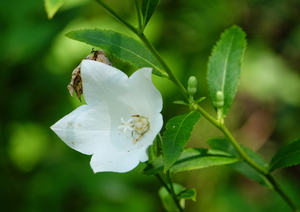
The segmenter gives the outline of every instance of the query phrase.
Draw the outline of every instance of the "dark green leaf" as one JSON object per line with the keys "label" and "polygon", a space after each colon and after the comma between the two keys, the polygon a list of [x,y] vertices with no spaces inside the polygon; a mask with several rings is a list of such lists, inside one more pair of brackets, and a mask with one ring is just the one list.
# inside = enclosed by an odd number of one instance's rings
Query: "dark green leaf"
{"label": "dark green leaf", "polygon": [[225,31],[221,36],[221,38],[214,47],[211,55],[209,59],[208,68],[207,78],[209,86],[209,89],[213,104],[216,109],[217,97],[216,95],[218,91],[222,91],[224,96],[223,116],[225,116],[230,108],[237,90],[238,85],[240,76],[242,60],[243,56],[246,46],[245,34],[238,26],[233,26]]}
{"label": "dark green leaf", "polygon": [[184,191],[179,194],[178,197],[180,199],[193,199],[191,200],[196,201],[196,190],[194,189],[188,189]]}
{"label": "dark green leaf", "polygon": [[45,8],[47,13],[48,19],[52,19],[52,18],[60,7],[61,7],[64,1],[65,0],[44,0]]}
{"label": "dark green leaf", "polygon": [[160,2],[160,0],[142,0],[142,7],[143,21],[144,21],[143,26],[145,27],[153,14],[157,6]]}
{"label": "dark green leaf", "polygon": [[[231,164],[228,165],[228,166],[244,175],[249,178],[267,187],[272,187],[272,186],[266,177],[258,172],[244,161],[239,161],[239,162]],[[207,141],[210,147],[213,149],[226,152],[228,153],[234,157],[239,157],[239,155],[227,139],[223,138],[212,138]],[[245,147],[241,146],[241,147],[244,151],[250,158],[261,166],[267,168],[268,164],[257,154],[251,150]]]}
{"label": "dark green leaf", "polygon": [[300,139],[298,139],[294,141],[287,144],[280,149],[273,157],[270,164],[270,171],[275,171],[273,170],[278,169],[290,166],[299,164],[300,162]]}
{"label": "dark green leaf", "polygon": [[166,126],[166,130],[163,135],[163,147],[164,169],[166,171],[170,169],[170,168],[176,161],[180,156],[183,150],[191,136],[192,131],[195,125],[199,120],[201,116],[201,114],[197,111],[193,111],[188,113],[174,117],[167,122]]}
{"label": "dark green leaf", "polygon": [[[182,153],[180,157],[173,166],[170,170],[170,172],[174,173],[182,171],[186,171],[200,169],[218,165],[222,165],[234,163],[240,161],[238,160],[240,159],[229,156],[231,157],[226,156],[229,154],[219,151],[217,152],[211,152],[210,150],[204,149],[185,149]],[[162,173],[164,170],[163,161],[162,157],[159,157],[152,162],[152,163],[147,165],[147,167],[142,170],[142,173],[148,175]]]}
{"label": "dark green leaf", "polygon": [[87,29],[83,30],[73,31],[66,34],[66,36],[72,39],[79,41],[84,42],[93,46],[99,47],[108,50],[112,54],[118,58],[135,66],[138,68],[149,67],[153,67],[153,73],[159,76],[166,77],[167,76],[159,62],[156,60],[152,54],[144,45],[132,38],[116,32],[108,30],[94,29]]}

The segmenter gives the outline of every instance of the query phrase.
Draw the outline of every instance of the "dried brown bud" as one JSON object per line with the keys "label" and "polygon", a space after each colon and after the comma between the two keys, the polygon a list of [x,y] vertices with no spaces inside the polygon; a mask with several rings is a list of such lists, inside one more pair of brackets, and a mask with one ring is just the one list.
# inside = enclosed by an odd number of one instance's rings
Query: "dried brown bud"
{"label": "dried brown bud", "polygon": [[[72,75],[71,81],[68,85],[67,88],[69,91],[71,96],[73,97],[73,92],[75,91],[79,100],[81,101],[81,94],[83,94],[82,80],[81,77],[81,63],[73,70]],[[93,54],[91,54],[84,58],[83,60],[93,60],[104,63],[108,65],[112,66],[112,64],[109,60],[105,53],[102,50],[96,51],[95,52],[93,48],[92,51]]]}

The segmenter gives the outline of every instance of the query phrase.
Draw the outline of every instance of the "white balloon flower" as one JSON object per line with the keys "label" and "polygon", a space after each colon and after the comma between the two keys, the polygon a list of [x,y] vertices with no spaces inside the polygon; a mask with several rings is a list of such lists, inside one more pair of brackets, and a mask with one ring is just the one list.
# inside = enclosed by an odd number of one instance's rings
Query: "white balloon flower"
{"label": "white balloon flower", "polygon": [[156,136],[161,130],[163,123],[161,112],[162,108],[162,98],[160,93],[153,85],[151,75],[152,68],[143,68],[138,70],[129,77],[118,69],[100,62],[89,60],[84,60],[81,65],[81,74],[85,98],[87,105],[83,105],[64,117],[50,128],[70,147],[84,154],[93,155],[90,163],[94,172],[127,172],[135,168],[140,162],[144,162],[148,160],[147,149],[153,142]]}

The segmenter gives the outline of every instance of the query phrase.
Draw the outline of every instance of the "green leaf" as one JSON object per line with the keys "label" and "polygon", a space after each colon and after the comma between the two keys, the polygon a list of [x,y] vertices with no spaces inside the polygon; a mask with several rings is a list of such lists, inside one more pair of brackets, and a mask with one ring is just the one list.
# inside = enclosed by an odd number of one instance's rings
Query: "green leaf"
{"label": "green leaf", "polygon": [[[249,178],[259,183],[264,186],[271,188],[272,188],[272,184],[270,183],[266,177],[258,172],[244,161],[239,161],[237,162],[232,164],[226,165],[233,169],[239,172]],[[239,155],[227,139],[223,138],[212,138],[207,141],[210,147],[213,149],[226,152],[233,156],[239,158]],[[248,156],[262,167],[268,167],[268,164],[257,154],[251,150],[243,146],[241,146],[241,147]]]}
{"label": "green leaf", "polygon": [[196,201],[196,190],[194,189],[188,189],[184,191],[177,195],[179,196],[176,196],[180,199],[193,199],[191,200]]}
{"label": "green leaf", "polygon": [[233,26],[225,31],[221,36],[221,38],[214,47],[208,63],[208,70],[207,77],[209,88],[210,93],[214,107],[217,108],[217,97],[216,95],[218,91],[222,91],[224,96],[223,116],[226,115],[230,108],[237,90],[238,85],[240,76],[242,60],[243,56],[246,46],[245,34],[239,27]]}
{"label": "green leaf", "polygon": [[[168,191],[165,187],[161,187],[158,193],[161,200],[166,211],[171,212],[180,212],[177,206],[172,197]],[[185,191],[186,190],[182,185],[175,183],[173,183],[174,193],[176,194],[180,194],[180,193]],[[180,199],[179,203],[182,208],[184,208],[185,203],[185,199],[183,198],[181,199]],[[168,186],[170,187],[169,184]]]}
{"label": "green leaf", "polygon": [[160,150],[158,142],[159,136],[157,135],[153,143],[153,145],[149,146],[147,152],[148,150],[148,155],[149,157],[148,162],[150,163],[154,160],[159,156],[161,151]]}
{"label": "green leaf", "polygon": [[44,3],[48,18],[48,19],[52,19],[55,14],[60,7],[61,7],[64,2],[64,0],[44,0]]}
{"label": "green leaf", "polygon": [[[234,163],[239,161],[239,159],[231,156],[226,156],[229,155],[221,151],[213,152],[207,149],[203,149],[195,148],[197,149],[190,148],[184,150],[179,158],[173,166],[171,167],[170,172],[173,173],[184,171],[194,170],[199,169],[205,168],[218,165],[222,165]],[[164,170],[164,165],[162,157],[157,157],[152,163],[147,165],[141,172],[144,174],[148,175],[162,173]]]}
{"label": "green leaf", "polygon": [[275,171],[273,170],[278,169],[290,166],[296,165],[300,163],[300,139],[298,139],[294,141],[289,143],[284,146],[275,154],[271,160],[270,165],[270,172]]}
{"label": "green leaf", "polygon": [[132,38],[116,32],[110,30],[92,29],[85,29],[83,30],[73,31],[66,34],[66,36],[72,39],[79,41],[84,42],[93,46],[99,47],[108,50],[113,55],[122,60],[131,64],[139,68],[148,67],[152,67],[153,69],[152,73],[162,77],[167,77],[167,74],[164,72],[162,67],[149,50],[142,44],[136,40]]}
{"label": "green leaf", "polygon": [[173,101],[174,104],[187,105],[188,107],[189,103],[187,103],[181,100],[177,100]]}
{"label": "green leaf", "polygon": [[201,102],[205,99],[206,99],[206,97],[202,97],[195,101],[196,105],[197,104]]}
{"label": "green leaf", "polygon": [[183,150],[191,136],[192,131],[195,125],[199,120],[201,116],[201,114],[197,111],[193,111],[188,113],[174,117],[167,122],[166,126],[166,130],[163,135],[163,140],[162,147],[164,163],[164,170],[166,171],[170,169],[170,168],[176,161],[180,156]]}
{"label": "green leaf", "polygon": [[160,2],[160,0],[142,0],[142,8],[141,6],[143,17],[143,22],[144,20],[143,26],[145,27],[153,14],[157,6]]}

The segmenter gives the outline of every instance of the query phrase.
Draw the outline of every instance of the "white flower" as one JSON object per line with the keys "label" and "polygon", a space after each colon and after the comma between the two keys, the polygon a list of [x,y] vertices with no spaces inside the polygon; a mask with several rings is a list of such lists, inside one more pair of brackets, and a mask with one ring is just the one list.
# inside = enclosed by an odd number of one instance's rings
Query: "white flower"
{"label": "white flower", "polygon": [[81,106],[54,124],[51,128],[68,146],[84,154],[93,155],[90,163],[94,173],[107,171],[116,172],[126,172],[131,170],[137,166],[140,161],[144,162],[148,160],[147,149],[153,142],[156,136],[162,128],[163,121],[160,113],[162,108],[162,98],[160,92],[154,87],[151,77],[151,68],[143,68],[137,71],[129,78],[122,72],[115,68],[100,62],[89,60],[84,60],[81,65],[81,74],[83,85],[84,95],[87,105]]}

